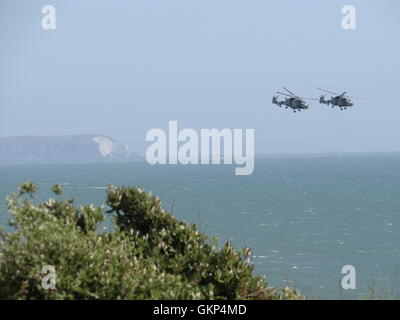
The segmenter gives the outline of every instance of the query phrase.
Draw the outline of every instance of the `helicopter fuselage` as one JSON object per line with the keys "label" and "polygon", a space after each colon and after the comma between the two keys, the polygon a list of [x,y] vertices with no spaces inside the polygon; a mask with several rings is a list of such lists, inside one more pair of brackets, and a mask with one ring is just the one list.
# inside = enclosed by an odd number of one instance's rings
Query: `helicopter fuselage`
{"label": "helicopter fuselage", "polygon": [[336,106],[343,107],[349,107],[353,106],[353,102],[348,98],[344,96],[337,96],[330,99],[332,100],[331,104]]}
{"label": "helicopter fuselage", "polygon": [[340,96],[331,97],[331,99],[325,100],[325,96],[321,96],[320,99],[320,103],[323,103],[329,105],[336,106],[340,108],[345,108],[354,106],[353,105],[353,103],[351,99],[343,95],[338,95]]}
{"label": "helicopter fuselage", "polygon": [[280,106],[284,105],[286,108],[290,108],[294,110],[299,110],[308,109],[309,107],[310,106],[301,99],[296,97],[293,97],[289,98],[285,98],[285,100],[279,101],[275,98],[272,102]]}

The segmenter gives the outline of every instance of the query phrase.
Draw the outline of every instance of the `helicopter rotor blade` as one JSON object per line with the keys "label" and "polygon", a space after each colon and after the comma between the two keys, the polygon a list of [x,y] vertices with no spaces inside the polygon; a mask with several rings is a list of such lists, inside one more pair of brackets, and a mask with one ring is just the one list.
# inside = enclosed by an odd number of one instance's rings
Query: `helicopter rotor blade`
{"label": "helicopter rotor blade", "polygon": [[290,97],[294,97],[295,96],[284,93],[278,91],[277,93],[280,94]]}
{"label": "helicopter rotor blade", "polygon": [[318,99],[314,98],[310,98],[298,97],[304,100],[313,100],[318,101]]}
{"label": "helicopter rotor blade", "polygon": [[358,97],[348,96],[349,98],[354,99],[359,99],[366,100],[366,99],[362,97]]}
{"label": "helicopter rotor blade", "polygon": [[291,91],[284,87],[281,87],[288,92],[293,96],[298,97],[296,95],[291,92]]}
{"label": "helicopter rotor blade", "polygon": [[342,95],[342,96],[353,99],[359,99],[366,100],[366,99],[362,97],[350,96],[347,95],[345,91]]}
{"label": "helicopter rotor blade", "polygon": [[316,89],[318,89],[325,92],[336,95],[338,95],[340,94],[330,91],[319,88]]}

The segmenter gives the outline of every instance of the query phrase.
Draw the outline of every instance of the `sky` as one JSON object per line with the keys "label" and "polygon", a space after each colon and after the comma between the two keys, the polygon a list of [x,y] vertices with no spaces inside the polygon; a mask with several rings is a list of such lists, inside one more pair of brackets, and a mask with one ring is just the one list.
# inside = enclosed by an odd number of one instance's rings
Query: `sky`
{"label": "sky", "polygon": [[[146,133],[153,128],[167,129],[169,120],[177,120],[179,128],[255,129],[255,153],[310,153],[400,151],[400,78],[400,2],[396,0],[377,1],[367,0],[310,0],[300,1],[278,0],[190,0],[90,0],[80,1],[0,0],[0,137],[28,135],[105,134],[130,145],[132,152],[145,153]],[[352,110],[341,111],[312,101],[310,110],[296,114],[271,104],[272,97],[283,85],[300,96],[319,98],[318,87],[365,98],[356,100]],[[53,5],[56,9],[56,30],[44,30],[41,25],[43,5]],[[356,9],[356,30],[346,30],[341,27],[343,5],[353,5]]]}

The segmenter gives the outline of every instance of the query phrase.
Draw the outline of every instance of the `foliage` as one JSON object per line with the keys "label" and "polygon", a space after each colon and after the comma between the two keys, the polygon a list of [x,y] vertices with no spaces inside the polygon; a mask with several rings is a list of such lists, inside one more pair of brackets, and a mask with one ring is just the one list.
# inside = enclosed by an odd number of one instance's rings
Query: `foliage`
{"label": "foliage", "polygon": [[[34,205],[31,200],[36,190],[36,184],[24,182],[17,193],[7,198],[8,208],[12,215],[10,222],[13,232],[0,231],[0,299],[302,299],[293,289],[287,288],[280,290],[267,288],[264,277],[253,276],[253,267],[248,261],[250,249],[235,250],[229,242],[219,248],[216,240],[210,241],[207,236],[199,232],[195,225],[189,225],[179,221],[162,209],[160,199],[138,188],[109,186],[107,198],[108,212],[113,218],[113,231],[101,227],[106,218],[103,206],[96,208],[91,205],[76,207],[73,199],[63,200],[61,186],[56,185],[51,189],[60,199],[53,199]],[[56,271],[56,290],[42,288],[42,268],[46,265],[54,266]]]}

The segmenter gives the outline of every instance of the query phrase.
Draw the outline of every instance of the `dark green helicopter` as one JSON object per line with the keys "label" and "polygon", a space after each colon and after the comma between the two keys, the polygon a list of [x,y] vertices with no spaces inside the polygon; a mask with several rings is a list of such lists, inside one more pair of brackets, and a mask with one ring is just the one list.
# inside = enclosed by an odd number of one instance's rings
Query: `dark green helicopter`
{"label": "dark green helicopter", "polygon": [[325,99],[325,95],[321,95],[319,101],[321,104],[325,104],[329,106],[331,104],[333,109],[336,106],[340,108],[340,110],[343,110],[353,106],[354,104],[352,100],[349,98],[360,98],[358,97],[350,97],[346,95],[346,91],[341,94],[340,94],[319,88],[318,89],[320,90],[335,95],[329,99]]}
{"label": "dark green helicopter", "polygon": [[298,111],[304,110],[309,108],[309,105],[304,101],[307,100],[316,100],[318,99],[308,98],[302,98],[294,94],[286,88],[282,87],[284,90],[288,92],[289,93],[276,92],[280,94],[290,97],[284,99],[286,100],[278,101],[279,96],[273,96],[272,103],[277,105],[281,108],[283,104],[287,110],[289,108],[293,109],[294,113]]}

